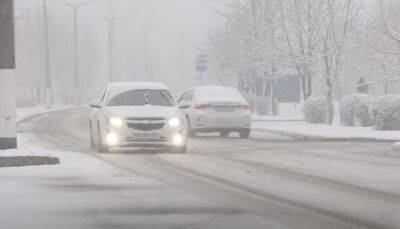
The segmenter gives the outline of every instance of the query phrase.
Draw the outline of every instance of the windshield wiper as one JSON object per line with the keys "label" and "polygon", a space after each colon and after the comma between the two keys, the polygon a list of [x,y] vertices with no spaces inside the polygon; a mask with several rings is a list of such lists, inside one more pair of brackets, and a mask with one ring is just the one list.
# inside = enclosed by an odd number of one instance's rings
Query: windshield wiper
{"label": "windshield wiper", "polygon": [[150,104],[149,99],[147,94],[145,92],[144,96],[145,104],[146,105]]}

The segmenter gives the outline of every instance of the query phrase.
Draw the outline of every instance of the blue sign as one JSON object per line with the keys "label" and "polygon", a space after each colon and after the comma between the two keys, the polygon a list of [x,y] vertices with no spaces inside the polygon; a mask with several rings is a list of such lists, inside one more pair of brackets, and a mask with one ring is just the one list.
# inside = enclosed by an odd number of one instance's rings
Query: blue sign
{"label": "blue sign", "polygon": [[197,55],[196,60],[196,71],[200,72],[204,72],[207,71],[207,56],[205,55]]}

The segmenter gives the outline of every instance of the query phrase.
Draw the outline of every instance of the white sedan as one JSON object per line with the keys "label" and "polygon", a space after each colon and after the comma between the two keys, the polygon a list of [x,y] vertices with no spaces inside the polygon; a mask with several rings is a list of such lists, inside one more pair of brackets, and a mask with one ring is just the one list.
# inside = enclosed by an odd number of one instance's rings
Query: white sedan
{"label": "white sedan", "polygon": [[249,138],[251,127],[251,112],[248,104],[238,90],[234,88],[215,86],[210,86],[206,87],[198,87],[188,90],[179,98],[178,103],[180,108],[185,114],[188,125],[188,133],[192,136],[198,133],[202,133],[219,132],[222,137],[227,137],[232,132],[238,132],[241,138],[245,139]]}
{"label": "white sedan", "polygon": [[186,152],[187,138],[186,129],[179,109],[170,93],[165,85],[159,83],[139,82],[110,83],[98,102],[94,102],[90,104],[92,108],[90,119],[91,144],[92,148],[102,152],[107,152],[111,150],[138,148],[166,148],[174,152],[182,153]]}

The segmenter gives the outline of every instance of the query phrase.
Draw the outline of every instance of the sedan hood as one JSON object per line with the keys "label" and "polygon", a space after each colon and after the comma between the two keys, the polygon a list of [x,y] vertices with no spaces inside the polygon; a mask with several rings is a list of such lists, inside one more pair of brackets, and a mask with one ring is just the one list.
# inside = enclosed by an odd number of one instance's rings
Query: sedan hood
{"label": "sedan hood", "polygon": [[111,107],[107,107],[108,114],[111,115],[109,116],[114,115],[125,119],[126,118],[130,117],[139,118],[163,118],[168,119],[174,116],[176,116],[179,110],[177,106],[171,107],[156,106],[150,105],[146,105],[144,106],[125,106]]}

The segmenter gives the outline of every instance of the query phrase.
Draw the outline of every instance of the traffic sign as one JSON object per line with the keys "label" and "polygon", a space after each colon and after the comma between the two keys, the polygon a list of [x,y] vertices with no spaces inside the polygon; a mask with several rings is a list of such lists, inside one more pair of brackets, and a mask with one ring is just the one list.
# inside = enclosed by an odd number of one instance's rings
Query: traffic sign
{"label": "traffic sign", "polygon": [[196,71],[200,72],[204,72],[207,71],[207,55],[197,55],[196,60]]}

